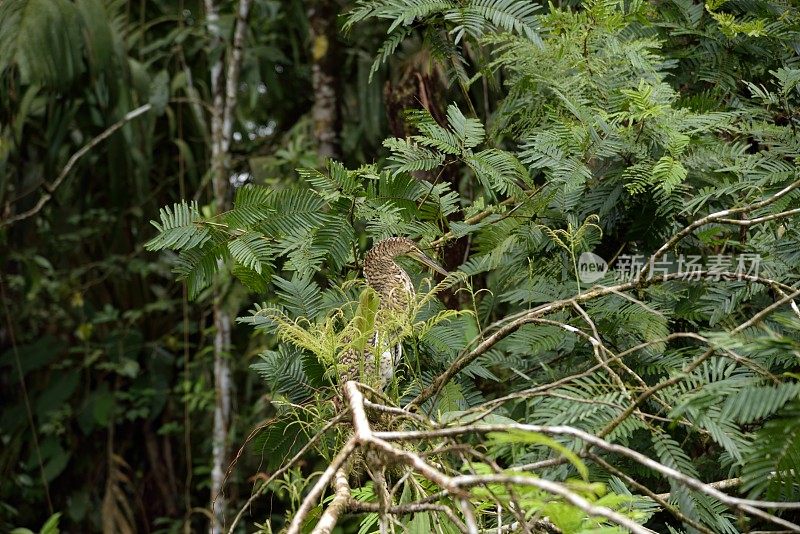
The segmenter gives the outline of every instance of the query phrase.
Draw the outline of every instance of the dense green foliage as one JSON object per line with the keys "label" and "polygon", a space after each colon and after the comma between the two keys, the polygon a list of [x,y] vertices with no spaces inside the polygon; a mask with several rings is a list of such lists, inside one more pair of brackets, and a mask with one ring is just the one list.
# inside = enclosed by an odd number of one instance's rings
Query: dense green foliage
{"label": "dense green foliage", "polygon": [[[409,235],[425,244],[469,237],[470,253],[458,270],[470,278],[472,311],[420,334],[399,391],[408,401],[461,354],[486,326],[542,303],[573,297],[582,290],[575,256],[590,249],[647,257],[689,222],[723,209],[756,203],[790,185],[796,189],[746,216],[768,218],[797,205],[798,140],[793,110],[797,104],[796,14],[765,4],[762,18],[738,21],[733,14],[683,3],[658,11],[642,3],[592,2],[579,11],[553,9],[540,17],[512,2],[496,3],[507,11],[486,18],[489,2],[474,10],[438,3],[362,3],[349,22],[375,17],[393,20],[384,50],[394,49],[416,21],[436,51],[435,39],[454,34],[453,47],[438,59],[465,66],[459,42],[463,36],[478,38],[490,57],[482,73],[502,83],[505,94],[492,114],[488,139],[483,124],[450,105],[443,125],[426,111],[411,111],[406,120],[417,133],[406,139],[386,139],[387,164],[347,170],[332,162],[327,173],[300,172],[308,186],[279,192],[243,187],[232,211],[207,223],[184,204],[162,214],[161,232],[150,247],[183,249],[178,271],[194,287],[209,282],[220,257],[234,262],[233,273],[254,289],[274,270],[293,272],[292,279],[274,278],[284,290],[276,295],[287,313],[315,322],[343,306],[335,275],[358,259],[352,256],[354,236]],[[522,422],[546,425],[571,424],[636,448],[685,473],[704,479],[740,475],[749,494],[796,500],[798,480],[791,475],[800,445],[792,417],[799,391],[791,372],[797,368],[798,315],[786,306],[753,325],[747,318],[786,292],[797,293],[797,231],[784,220],[789,213],[748,229],[712,221],[670,249],[673,254],[702,256],[707,275],[700,280],[637,280],[632,295],[612,293],[580,300],[551,314],[548,325],[524,325],[472,363],[425,408],[448,422],[490,398],[553,381],[608,357],[585,339],[565,335],[564,328],[596,329],[596,340],[630,356],[624,365],[599,368],[543,395],[522,395],[493,412]],[[294,400],[325,384],[303,369],[301,349],[314,348],[290,335],[295,348],[267,355],[257,369],[268,378],[292,369],[293,381],[283,381],[277,391]],[[713,530],[736,531],[736,520],[707,497],[673,484],[671,495],[683,514]],[[738,265],[712,266],[713,257],[760,257],[755,279],[736,280]],[[505,466],[546,459],[548,449],[520,454],[498,453]],[[637,394],[669,377],[681,377],[629,408]],[[459,176],[453,185],[436,180],[445,166],[457,166]],[[539,473],[549,479],[571,476],[561,467]],[[488,19],[500,30],[526,30],[520,35],[484,31]],[[595,283],[610,287],[623,281],[610,274]],[[473,79],[456,79],[468,91]],[[250,323],[265,316],[259,307]],[[718,64],[707,66],[709,53]]]}
{"label": "dense green foliage", "polygon": [[[118,533],[126,523],[155,531],[188,525],[198,530],[208,519],[190,509],[207,503],[210,444],[207,430],[214,406],[208,311],[184,304],[181,287],[175,284],[168,257],[146,253],[142,244],[153,236],[149,222],[163,205],[191,195],[209,202],[208,59],[219,52],[211,49],[202,2],[153,2],[13,0],[0,4],[0,248],[3,310],[0,325],[0,473],[0,532],[22,524],[38,531],[48,516],[48,501],[39,468],[41,459],[54,511],[61,511],[61,528],[76,532],[100,531],[104,518],[116,517]],[[236,128],[242,139],[234,145],[233,168],[250,168],[254,174],[272,176],[272,170],[315,162],[306,113],[310,104],[304,13],[299,6],[264,1],[255,4]],[[264,417],[257,407],[249,408],[264,391],[242,362],[238,369],[240,433]],[[157,109],[130,120],[73,161],[73,156],[131,111],[150,103]],[[250,339],[246,331],[236,338],[238,350],[246,354]],[[26,395],[38,436],[38,451],[26,414]],[[41,210],[7,225],[8,220],[34,209],[44,199]],[[28,392],[23,392],[15,360],[20,360]],[[232,5],[224,5],[222,20],[229,27]],[[252,300],[240,291],[231,297],[232,308],[241,299]]]}
{"label": "dense green foliage", "polygon": [[[364,321],[400,335],[406,360],[386,394],[401,406],[420,400],[423,413],[442,423],[517,423],[574,426],[706,482],[739,478],[737,494],[755,499],[800,501],[800,294],[800,134],[800,12],[786,3],[744,0],[645,2],[588,1],[578,5],[538,5],[523,1],[362,0],[353,6],[343,25],[359,76],[344,92],[343,109],[359,102],[378,115],[376,86],[421,88],[388,135],[382,117],[344,125],[344,160],[314,170],[302,124],[283,137],[241,140],[236,167],[253,183],[237,184],[232,210],[216,215],[204,203],[204,127],[190,103],[209,94],[191,83],[193,69],[205,68],[204,33],[195,23],[156,35],[159,5],[147,3],[148,31],[114,4],[60,2],[29,16],[32,0],[0,4],[0,58],[3,75],[0,168],[4,204],[63,165],[75,148],[138,105],[149,101],[158,109],[125,126],[81,165],[82,179],[66,183],[38,215],[4,230],[10,249],[3,281],[17,345],[2,356],[3,384],[16,385],[15,358],[22,362],[37,425],[45,477],[58,488],[83,484],[53,502],[74,524],[91,525],[90,503],[130,494],[156,499],[159,459],[186,445],[187,505],[202,492],[209,445],[192,421],[209,427],[208,318],[197,315],[214,285],[226,288],[228,306],[241,312],[233,358],[239,367],[241,420],[234,440],[238,447],[259,419],[268,418],[233,471],[232,487],[260,469],[273,471],[336,414],[336,354],[364,340]],[[536,476],[561,482],[596,505],[610,507],[657,531],[737,532],[771,525],[616,454],[594,449],[594,460],[579,439],[526,433],[496,433],[470,442],[487,457],[477,463],[431,453],[448,472],[489,472],[492,461],[506,469],[544,461]],[[285,132],[296,117],[280,105],[279,86],[296,75],[276,79],[272,63],[303,68],[287,55],[298,37],[276,31],[277,21],[303,23],[297,6],[263,2],[251,17],[255,29],[246,56],[239,128],[271,119]],[[408,264],[422,296],[410,317],[376,319],[360,281],[364,250],[377,239],[398,235],[413,237],[454,273],[434,289],[428,274]],[[2,413],[3,466],[14,480],[0,491],[0,504],[29,523],[44,500],[21,392]],[[546,492],[497,484],[471,495],[482,527],[517,520],[507,507],[499,518],[495,506],[517,500],[527,512],[544,515],[564,532],[587,532],[605,524]],[[320,439],[306,469],[295,468],[258,491],[271,491],[276,500],[249,512],[267,533],[297,508],[312,471],[335,454],[345,430]],[[74,21],[52,36],[67,56],[45,65],[33,51],[55,44],[19,40],[27,25],[49,24],[49,17]],[[449,520],[425,512],[400,519],[411,532],[457,531]],[[602,277],[587,281],[580,270],[590,250],[612,265]],[[414,476],[400,490],[405,503],[438,491]],[[371,533],[378,516],[370,513],[346,524]],[[500,331],[497,342],[466,362],[478,342]],[[95,461],[89,450],[108,459],[102,471],[80,477]],[[699,258],[696,277],[676,272],[690,258]],[[375,500],[371,481],[354,492],[359,501]],[[669,497],[666,508],[643,496],[643,488]],[[121,488],[115,494],[90,487],[91,480]],[[434,381],[456,363],[460,370],[442,384]],[[147,453],[128,436],[143,429]],[[186,302],[168,270],[186,283]],[[155,508],[151,513],[176,518],[181,512]],[[175,253],[144,256],[141,247]],[[638,259],[644,271],[623,270]],[[506,328],[532,311],[531,321]],[[778,515],[797,522],[796,509]],[[181,41],[177,60],[168,47]]]}

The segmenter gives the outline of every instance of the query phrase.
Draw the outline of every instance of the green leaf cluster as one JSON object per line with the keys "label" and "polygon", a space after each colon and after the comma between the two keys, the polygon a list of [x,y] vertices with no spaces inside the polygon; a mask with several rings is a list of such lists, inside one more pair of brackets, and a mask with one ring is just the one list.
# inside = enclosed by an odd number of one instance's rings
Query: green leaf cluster
{"label": "green leaf cluster", "polygon": [[[547,426],[568,425],[632,448],[684,474],[706,481],[734,479],[751,498],[797,499],[797,374],[800,334],[797,309],[790,304],[800,282],[800,235],[796,227],[799,186],[797,9],[780,2],[761,3],[757,16],[747,12],[753,2],[731,1],[702,6],[679,0],[656,6],[649,2],[586,1],[578,8],[549,6],[536,11],[527,3],[502,0],[466,2],[364,0],[351,13],[347,26],[384,20],[388,36],[375,61],[382,64],[419,36],[443,70],[439,74],[461,90],[445,110],[415,109],[405,114],[411,135],[384,140],[385,159],[352,169],[331,161],[325,170],[299,170],[303,183],[289,189],[248,186],[240,189],[232,212],[201,217],[191,205],[164,211],[152,249],[175,248],[187,279],[197,269],[192,294],[210,284],[212,272],[228,263],[261,281],[249,285],[268,296],[247,321],[276,334],[283,349],[269,351],[257,369],[280,395],[297,400],[312,381],[287,363],[311,354],[326,371],[320,384],[334,384],[337,355],[349,347],[363,352],[368,334],[404,344],[405,364],[388,394],[401,405],[412,401],[444,372],[481,345],[480,353],[420,405],[421,411],[442,424],[476,423],[484,416]],[[596,504],[622,511],[644,524],[654,520],[655,507],[630,480],[667,496],[668,529],[699,525],[717,533],[761,526],[757,518],[739,518],[724,503],[612,454],[594,450],[612,469],[581,457],[587,449],[578,439],[504,434],[475,444],[505,470],[540,464],[534,476],[563,484]],[[411,236],[425,248],[438,245],[459,252],[448,268],[458,272],[456,296],[423,297],[408,317],[382,317],[353,283],[370,242],[393,235]],[[547,516],[566,533],[610,528],[545,492],[515,487],[533,518]],[[509,489],[499,483],[474,494],[482,528],[515,521]],[[608,260],[612,268],[591,282],[582,282],[579,259],[590,251]],[[654,261],[648,276],[635,281],[619,266],[634,259]],[[448,469],[482,473],[489,464],[437,456]],[[695,257],[706,273],[696,278],[673,276],[687,257]],[[288,386],[274,383],[284,368],[293,377]],[[719,258],[729,258],[724,275],[712,272]],[[659,259],[673,274],[652,276]],[[428,516],[416,515],[407,525],[427,524]],[[423,486],[423,479],[412,477],[407,486]],[[689,223],[708,221],[681,235]],[[652,256],[667,242],[666,255]],[[476,95],[485,97],[479,112]]]}

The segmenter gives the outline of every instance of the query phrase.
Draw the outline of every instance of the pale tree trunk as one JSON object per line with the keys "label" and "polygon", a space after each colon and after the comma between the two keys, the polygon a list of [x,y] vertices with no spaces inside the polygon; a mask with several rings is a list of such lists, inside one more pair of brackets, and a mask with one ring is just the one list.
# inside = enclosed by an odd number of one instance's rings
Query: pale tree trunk
{"label": "pale tree trunk", "polygon": [[313,101],[312,116],[318,157],[321,161],[340,157],[340,133],[341,121],[339,107],[339,87],[337,75],[341,68],[338,55],[337,26],[338,5],[336,0],[315,0],[309,3],[308,14],[311,42]]}
{"label": "pale tree trunk", "polygon": [[214,422],[212,438],[211,507],[213,515],[213,520],[210,526],[210,533],[215,534],[221,533],[224,523],[225,511],[227,507],[227,500],[222,490],[225,477],[225,472],[228,462],[229,441],[228,437],[230,425],[232,388],[229,357],[231,341],[231,315],[224,307],[223,296],[217,292],[214,297],[214,325],[216,330],[214,340],[214,369],[215,399]]}
{"label": "pale tree trunk", "polygon": [[[230,178],[230,146],[237,95],[238,83],[251,0],[239,0],[232,46],[225,62],[225,54],[221,53],[211,67],[212,112],[211,123],[211,159],[213,192],[216,211],[220,213],[230,208],[229,190]],[[228,462],[232,391],[231,372],[229,357],[231,345],[231,332],[232,318],[231,313],[225,306],[225,296],[219,284],[215,288],[213,302],[213,312],[215,332],[214,343],[214,368],[215,404],[212,440],[211,506],[213,518],[210,527],[211,534],[221,533],[224,523],[226,500],[222,491]],[[208,29],[212,36],[211,50],[218,50],[223,44],[219,26],[219,14],[214,0],[205,0]]]}

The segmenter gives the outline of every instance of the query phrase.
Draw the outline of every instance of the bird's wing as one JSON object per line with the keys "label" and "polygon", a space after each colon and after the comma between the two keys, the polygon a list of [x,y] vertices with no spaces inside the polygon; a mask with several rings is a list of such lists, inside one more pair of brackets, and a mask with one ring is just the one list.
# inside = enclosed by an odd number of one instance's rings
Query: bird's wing
{"label": "bird's wing", "polygon": [[356,349],[351,347],[344,350],[339,354],[339,360],[337,366],[340,371],[340,384],[344,384],[347,380],[354,380],[369,383],[373,382],[375,374],[373,349],[375,337],[369,343],[364,349],[363,355]]}

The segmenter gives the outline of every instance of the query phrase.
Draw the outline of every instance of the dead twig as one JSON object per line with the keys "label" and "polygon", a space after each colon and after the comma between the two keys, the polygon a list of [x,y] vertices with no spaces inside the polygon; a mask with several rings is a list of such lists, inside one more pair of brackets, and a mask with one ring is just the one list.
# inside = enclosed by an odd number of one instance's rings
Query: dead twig
{"label": "dead twig", "polygon": [[62,184],[79,160],[94,148],[113,134],[127,123],[151,110],[153,105],[149,103],[128,112],[118,121],[93,138],[71,156],[59,174],[53,182],[49,184],[45,183],[41,185],[45,191],[32,208],[19,214],[10,217],[0,222],[0,227],[8,226],[32,216],[39,212],[52,197],[55,192]]}

